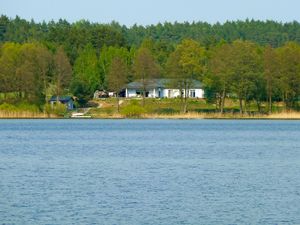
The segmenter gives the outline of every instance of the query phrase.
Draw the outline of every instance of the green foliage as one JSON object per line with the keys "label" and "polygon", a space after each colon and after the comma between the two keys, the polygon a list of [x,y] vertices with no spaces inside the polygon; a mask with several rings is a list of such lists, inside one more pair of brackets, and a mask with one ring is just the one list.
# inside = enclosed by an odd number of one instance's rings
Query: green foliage
{"label": "green foliage", "polygon": [[[39,23],[24,20],[18,17],[11,19],[3,15],[0,18],[0,91],[3,102],[26,102],[40,107],[45,104],[51,95],[60,95],[71,92],[79,98],[79,104],[84,105],[92,97],[95,90],[108,88],[118,90],[123,87],[124,82],[129,82],[138,79],[142,80],[144,93],[146,88],[148,79],[160,77],[173,78],[179,89],[188,89],[191,79],[198,79],[204,84],[206,97],[210,103],[214,103],[219,110],[223,112],[225,99],[233,97],[239,100],[241,112],[250,110],[251,103],[255,102],[258,108],[272,110],[272,102],[284,101],[286,109],[299,109],[300,83],[300,24],[296,22],[282,24],[272,21],[259,21],[251,20],[211,24],[201,22],[185,23],[168,23],[153,25],[145,27],[135,25],[129,28],[122,26],[115,22],[108,24],[93,23],[83,20],[73,23],[63,20]],[[183,111],[187,111],[187,95],[184,100]],[[268,107],[260,106],[268,100]],[[118,57],[118,62],[112,62]]]}
{"label": "green foliage", "polygon": [[5,96],[9,93],[15,93],[14,97],[16,102],[27,102],[41,106],[46,102],[47,91],[51,84],[56,84],[55,92],[63,93],[65,89],[69,84],[72,73],[72,69],[65,54],[61,48],[55,55],[44,46],[38,43],[29,43],[19,44],[7,42],[0,47],[1,56],[0,54],[0,90]]}
{"label": "green foliage", "polygon": [[172,114],[179,113],[179,111],[173,108],[159,108],[155,110],[154,109],[154,113],[161,114]]}
{"label": "green foliage", "polygon": [[34,113],[40,112],[40,108],[35,105],[30,104],[26,103],[22,103],[15,105],[10,104],[6,103],[4,103],[0,105],[0,111],[15,112],[36,112]]}
{"label": "green foliage", "polygon": [[15,106],[7,103],[4,103],[0,105],[0,110],[3,111],[10,111],[14,112],[18,110],[19,109]]}
{"label": "green foliage", "polygon": [[169,72],[169,76],[173,81],[173,86],[177,86],[177,88],[183,91],[184,95],[180,97],[185,99],[182,102],[182,112],[185,113],[187,112],[187,108],[188,102],[187,100],[188,96],[188,92],[190,88],[192,83],[196,80],[203,79],[205,69],[206,52],[204,48],[197,42],[193,40],[189,39],[184,39],[181,43],[177,45],[174,51],[170,56],[167,63],[167,67]]}
{"label": "green foliage", "polygon": [[91,92],[94,92],[98,87],[100,83],[100,77],[98,67],[98,60],[97,56],[96,51],[91,44],[88,44],[80,53],[78,57],[75,62],[74,69],[75,79],[77,79],[87,84]]}
{"label": "green foliage", "polygon": [[144,108],[140,106],[139,106],[137,102],[130,102],[132,103],[126,106],[121,109],[121,114],[126,117],[129,118],[138,118],[142,116],[142,115],[146,113],[146,112],[145,108]]}
{"label": "green foliage", "polygon": [[59,104],[55,104],[53,105],[49,104],[45,104],[44,111],[45,109],[45,111],[48,115],[53,114],[60,116],[65,116],[67,112],[67,109],[65,105],[60,103]]}
{"label": "green foliage", "polygon": [[88,100],[92,98],[92,94],[93,94],[90,90],[90,88],[87,83],[78,79],[74,79],[71,84],[71,89],[74,95],[78,98],[78,102],[80,106],[84,106],[88,101]]}
{"label": "green foliage", "polygon": [[53,82],[55,83],[56,87],[56,93],[54,93],[58,96],[63,95],[66,90],[70,85],[70,84],[72,77],[72,68],[70,64],[69,60],[62,47],[60,46],[55,53],[53,57],[54,64],[53,77]]}
{"label": "green foliage", "polygon": [[133,79],[130,79],[129,69],[127,69],[131,66],[133,58],[134,53],[134,49],[133,48],[130,52],[129,50],[123,47],[105,46],[101,49],[99,61],[100,77],[100,85],[102,89],[106,89],[109,85],[109,75],[111,68],[113,59],[117,58],[117,57],[121,59],[121,61],[125,64],[127,68],[126,81],[130,82]]}

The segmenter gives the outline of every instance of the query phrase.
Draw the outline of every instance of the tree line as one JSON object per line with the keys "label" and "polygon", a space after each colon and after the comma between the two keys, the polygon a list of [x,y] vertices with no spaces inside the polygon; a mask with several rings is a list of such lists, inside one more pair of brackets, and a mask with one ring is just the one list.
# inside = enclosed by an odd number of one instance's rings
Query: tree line
{"label": "tree line", "polygon": [[[250,104],[254,102],[257,106],[258,111],[272,111],[273,102],[284,102],[286,109],[299,109],[298,103],[300,91],[300,25],[296,22],[283,24],[272,21],[265,22],[249,20],[210,25],[206,23],[169,23],[153,25],[145,27],[134,25],[130,29],[115,22],[108,24],[100,24],[81,21],[71,24],[64,20],[56,22],[42,23],[29,22],[18,17],[10,19],[5,16],[0,16],[0,91],[6,100],[21,101],[26,101],[42,106],[47,100],[47,96],[52,95],[72,94],[79,98],[79,104],[85,104],[97,89],[108,89],[118,92],[129,82],[138,79],[142,81],[145,94],[148,79],[155,78],[171,78],[180,90],[189,90],[193,79],[200,80],[204,86],[207,100],[215,103],[220,112],[224,112],[226,99],[231,98],[238,100],[241,113],[250,110]],[[187,112],[187,96],[182,95],[182,111]],[[267,108],[263,107],[263,103],[267,103]]]}

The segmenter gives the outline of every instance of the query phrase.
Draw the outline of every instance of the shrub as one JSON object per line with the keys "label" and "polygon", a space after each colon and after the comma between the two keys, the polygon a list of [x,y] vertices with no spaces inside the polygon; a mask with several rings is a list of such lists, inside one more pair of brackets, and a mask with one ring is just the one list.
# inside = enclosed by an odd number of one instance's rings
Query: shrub
{"label": "shrub", "polygon": [[14,112],[30,112],[39,113],[40,111],[40,110],[36,105],[32,105],[27,103],[21,103],[17,105],[7,104],[9,103],[4,103],[0,105],[0,109],[1,111]]}
{"label": "shrub", "polygon": [[178,110],[171,108],[162,108],[154,110],[155,113],[162,114],[172,114],[179,113],[179,110]]}
{"label": "shrub", "polygon": [[17,107],[19,111],[24,111],[33,112],[37,113],[41,111],[38,106],[26,103],[22,103],[18,105],[17,106]]}
{"label": "shrub", "polygon": [[0,105],[0,110],[3,111],[13,112],[17,111],[17,107],[13,105],[6,103],[4,103]]}
{"label": "shrub", "polygon": [[137,99],[134,99],[130,100],[130,105],[133,105],[138,106],[139,105],[139,101]]}
{"label": "shrub", "polygon": [[67,109],[65,105],[58,103],[60,104],[56,104],[52,106],[51,104],[46,104],[45,107],[45,111],[48,115],[53,114],[60,116],[65,116],[67,112]]}
{"label": "shrub", "polygon": [[122,108],[121,113],[123,115],[126,117],[131,118],[138,118],[142,116],[142,115],[146,113],[146,110],[142,107],[138,105],[133,104],[129,104],[131,105],[125,106],[126,107]]}

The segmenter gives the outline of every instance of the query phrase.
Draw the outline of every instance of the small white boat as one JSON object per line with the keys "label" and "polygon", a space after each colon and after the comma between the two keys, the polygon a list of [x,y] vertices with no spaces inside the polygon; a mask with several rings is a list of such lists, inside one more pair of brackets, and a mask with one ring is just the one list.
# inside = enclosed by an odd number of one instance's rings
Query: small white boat
{"label": "small white boat", "polygon": [[83,113],[72,113],[71,118],[91,118],[91,116],[86,115]]}

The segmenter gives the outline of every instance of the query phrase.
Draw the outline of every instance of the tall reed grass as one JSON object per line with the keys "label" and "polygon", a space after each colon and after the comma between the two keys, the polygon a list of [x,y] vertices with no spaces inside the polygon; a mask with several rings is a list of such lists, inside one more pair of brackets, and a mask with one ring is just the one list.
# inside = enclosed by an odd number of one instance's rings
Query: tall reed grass
{"label": "tall reed grass", "polygon": [[0,118],[55,118],[59,117],[53,114],[48,114],[39,112],[21,111],[14,111],[8,112],[10,111],[4,111],[0,110]]}

